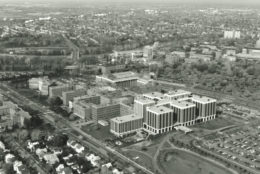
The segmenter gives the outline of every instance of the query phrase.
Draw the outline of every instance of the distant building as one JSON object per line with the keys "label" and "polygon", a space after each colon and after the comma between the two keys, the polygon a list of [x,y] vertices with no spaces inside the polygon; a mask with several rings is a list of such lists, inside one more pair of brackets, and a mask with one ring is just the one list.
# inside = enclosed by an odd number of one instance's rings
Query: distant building
{"label": "distant building", "polygon": [[73,114],[79,117],[84,120],[88,120],[92,119],[92,116],[91,107],[89,103],[83,100],[79,100],[81,101],[74,102],[73,105]]}
{"label": "distant building", "polygon": [[147,98],[141,97],[140,97],[134,100],[134,114],[137,116],[144,118],[147,118],[145,117],[147,108],[148,107],[155,105],[155,101]]}
{"label": "distant building", "polygon": [[94,96],[87,95],[83,96],[74,98],[73,105],[73,114],[85,120],[92,119],[92,109],[91,104],[100,104],[101,102],[101,97],[99,96]]}
{"label": "distant building", "polygon": [[127,135],[141,129],[143,125],[143,118],[138,116],[132,115],[125,115],[127,116],[116,117],[111,119],[110,122],[110,129],[111,133],[112,133],[117,136],[120,137]]}
{"label": "distant building", "polygon": [[53,86],[49,87],[49,96],[50,98],[55,97],[62,97],[62,92],[73,90],[73,86],[72,86],[68,84],[63,84],[65,85]]}
{"label": "distant building", "polygon": [[47,95],[49,95],[49,87],[51,84],[51,83],[48,79],[44,78],[40,80],[39,83],[39,90],[41,95],[49,96]]}
{"label": "distant building", "polygon": [[92,113],[92,118],[97,124],[98,120],[104,120],[108,121],[112,118],[120,116],[120,104],[118,103],[113,103],[109,104],[91,105]]}
{"label": "distant building", "polygon": [[69,101],[72,101],[74,97],[82,96],[87,94],[87,90],[83,89],[79,89],[79,90],[63,91],[62,94],[62,98],[64,106],[65,105],[69,105]]}
{"label": "distant building", "polygon": [[232,30],[234,31],[224,31],[224,38],[227,39],[240,39],[241,35],[241,32],[239,31]]}
{"label": "distant building", "polygon": [[153,47],[151,46],[145,46],[143,50],[143,57],[149,59],[149,60],[153,59]]}
{"label": "distant building", "polygon": [[39,82],[41,78],[33,78],[29,79],[28,83],[29,81],[29,87],[30,89],[34,89],[38,90],[39,88]]}
{"label": "distant building", "polygon": [[49,87],[51,83],[50,82],[48,78],[49,77],[45,77],[41,78],[32,78],[28,80],[29,86],[30,89],[39,90],[41,95],[48,95],[49,93]]}
{"label": "distant building", "polygon": [[192,94],[191,92],[180,89],[179,90],[171,91],[167,93],[163,96],[166,96],[164,97],[170,100],[178,100],[176,99],[187,97]]}
{"label": "distant building", "polygon": [[179,62],[184,60],[186,56],[185,53],[185,52],[176,51],[174,52],[173,52],[169,54],[166,55],[165,62],[169,63],[170,64],[178,63]]}
{"label": "distant building", "polygon": [[165,97],[162,93],[158,92],[153,92],[149,93],[143,94],[143,97],[148,99],[156,101],[156,102],[164,99]]}
{"label": "distant building", "polygon": [[257,41],[255,45],[255,49],[256,48],[260,49],[260,39],[258,40]]}
{"label": "distant building", "polygon": [[7,129],[12,129],[13,126],[16,125],[20,127],[23,127],[24,125],[24,120],[26,119],[30,119],[31,117],[29,113],[24,111],[15,104],[11,102],[3,102],[3,104],[4,105],[0,106],[0,130],[3,131]]}
{"label": "distant building", "polygon": [[107,64],[109,65],[104,65],[100,66],[102,74],[108,74],[113,73],[119,71],[125,70],[126,66],[125,64],[115,64],[117,65],[111,64]]}
{"label": "distant building", "polygon": [[116,86],[123,87],[127,87],[136,86],[137,84],[138,77],[135,73],[131,72],[128,71],[128,72],[113,73],[113,74],[106,76],[96,76],[96,81],[99,82],[105,82],[116,85]]}

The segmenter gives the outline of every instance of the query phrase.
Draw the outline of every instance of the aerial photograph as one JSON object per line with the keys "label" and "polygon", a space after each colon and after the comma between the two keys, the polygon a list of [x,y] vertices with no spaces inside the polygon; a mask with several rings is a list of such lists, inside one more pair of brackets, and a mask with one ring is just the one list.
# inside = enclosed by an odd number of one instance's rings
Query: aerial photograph
{"label": "aerial photograph", "polygon": [[0,0],[0,174],[260,174],[260,0]]}

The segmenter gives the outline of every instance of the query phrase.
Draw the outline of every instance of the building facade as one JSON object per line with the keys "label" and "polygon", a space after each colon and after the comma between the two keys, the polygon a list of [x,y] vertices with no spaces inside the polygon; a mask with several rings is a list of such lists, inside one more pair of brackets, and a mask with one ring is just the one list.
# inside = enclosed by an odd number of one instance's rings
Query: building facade
{"label": "building facade", "polygon": [[138,116],[132,115],[127,115],[125,116],[112,118],[110,121],[110,130],[115,136],[122,137],[126,135],[130,134],[142,129],[143,123],[143,118]]}
{"label": "building facade", "polygon": [[65,85],[57,86],[53,86],[49,87],[49,96],[50,98],[55,97],[62,97],[62,92],[73,90],[73,86],[67,84]]}
{"label": "building facade", "polygon": [[62,92],[62,96],[63,104],[65,105],[69,105],[69,101],[71,101],[75,98],[73,97],[83,96],[87,94],[87,90],[81,89],[77,90],[67,91]]}
{"label": "building facade", "polygon": [[140,97],[134,100],[134,113],[135,115],[143,118],[146,119],[147,108],[152,106],[155,105],[155,101],[153,100],[142,97]]}
{"label": "building facade", "polygon": [[138,78],[136,74],[132,72],[121,72],[119,73],[114,73],[110,75],[106,76],[105,75],[101,76],[96,76],[96,81],[99,82],[104,82],[108,83],[121,87],[127,87],[136,86]]}
{"label": "building facade", "polygon": [[176,123],[176,119],[174,119],[173,112],[173,110],[164,106],[153,106],[148,108],[147,109],[147,113],[145,121],[143,127],[144,125],[144,129],[153,134],[159,134],[164,133],[170,131],[174,129],[174,123]]}
{"label": "building facade", "polygon": [[97,124],[98,120],[103,120],[108,121],[112,118],[120,116],[120,104],[118,103],[114,103],[109,104],[105,104],[97,105],[92,104],[91,106],[92,110],[92,118]]}
{"label": "building facade", "polygon": [[202,96],[194,96],[191,98],[191,102],[193,102],[196,106],[196,121],[199,122],[203,122],[211,120],[216,118],[216,100],[208,97]]}
{"label": "building facade", "polygon": [[173,116],[175,121],[176,120],[175,126],[187,126],[194,125],[196,120],[196,105],[192,103],[184,101],[173,101],[170,103],[170,107],[173,111]]}
{"label": "building facade", "polygon": [[91,107],[90,103],[88,103],[84,101],[80,101],[82,100],[78,101],[77,101],[73,103],[73,114],[79,117],[84,120],[91,120],[92,118],[92,114]]}

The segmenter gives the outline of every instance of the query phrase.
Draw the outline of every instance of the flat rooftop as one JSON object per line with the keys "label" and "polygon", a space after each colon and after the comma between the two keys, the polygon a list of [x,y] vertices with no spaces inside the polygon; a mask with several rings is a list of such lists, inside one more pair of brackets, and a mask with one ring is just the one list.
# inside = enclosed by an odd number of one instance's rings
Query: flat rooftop
{"label": "flat rooftop", "polygon": [[141,97],[138,98],[137,99],[136,97],[135,102],[143,104],[149,104],[154,103],[155,105],[155,101],[147,98]]}
{"label": "flat rooftop", "polygon": [[128,71],[126,72],[113,73],[112,76],[114,76],[114,78],[118,79],[122,79],[132,77],[137,77],[137,76],[134,72]]}
{"label": "flat rooftop", "polygon": [[126,72],[114,73],[108,76],[96,76],[97,78],[101,78],[105,80],[109,81],[113,83],[126,81],[133,80],[138,80],[139,78],[134,72],[128,71]]}
{"label": "flat rooftop", "polygon": [[140,119],[144,119],[142,117],[131,114],[132,115],[129,115],[118,117],[113,118],[110,120],[118,123],[122,123],[131,121]]}
{"label": "flat rooftop", "polygon": [[180,89],[172,91],[170,91],[166,94],[164,95],[172,97],[176,96],[185,95],[190,95],[191,93],[191,92]]}
{"label": "flat rooftop", "polygon": [[76,104],[84,108],[89,108],[90,107],[90,103],[83,100],[79,101],[77,101]]}
{"label": "flat rooftop", "polygon": [[204,103],[208,103],[215,102],[218,100],[204,96],[193,95],[191,98],[192,100],[197,102]]}
{"label": "flat rooftop", "polygon": [[149,111],[156,114],[162,114],[166,113],[173,112],[173,110],[164,106],[154,106],[147,108],[147,111]]}
{"label": "flat rooftop", "polygon": [[186,108],[195,107],[196,105],[190,102],[186,101],[182,101],[172,100],[170,105],[175,107],[183,109]]}
{"label": "flat rooftop", "polygon": [[162,93],[158,92],[153,92],[149,93],[143,94],[143,96],[148,98],[157,99],[161,100],[164,99],[164,95]]}

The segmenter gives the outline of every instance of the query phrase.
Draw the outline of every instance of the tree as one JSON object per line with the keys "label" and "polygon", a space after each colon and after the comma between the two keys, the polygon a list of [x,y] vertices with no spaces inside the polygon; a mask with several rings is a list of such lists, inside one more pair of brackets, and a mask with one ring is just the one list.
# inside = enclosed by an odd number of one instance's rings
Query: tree
{"label": "tree", "polygon": [[18,132],[18,136],[20,141],[24,141],[28,139],[29,138],[29,134],[28,130],[22,130]]}
{"label": "tree", "polygon": [[13,165],[11,164],[4,164],[3,166],[3,170],[8,174],[15,174],[16,173],[13,169]]}
{"label": "tree", "polygon": [[52,140],[52,145],[59,147],[62,147],[66,145],[68,140],[68,136],[63,134],[59,134],[55,136],[54,137]]}
{"label": "tree", "polygon": [[62,105],[63,103],[63,101],[58,97],[54,97],[50,98],[49,102],[52,108],[53,107],[57,107]]}
{"label": "tree", "polygon": [[25,127],[25,128],[29,129],[33,128],[37,128],[41,126],[42,126],[43,122],[43,120],[38,116],[34,116],[32,117],[30,118],[32,119],[25,119],[24,123]]}

